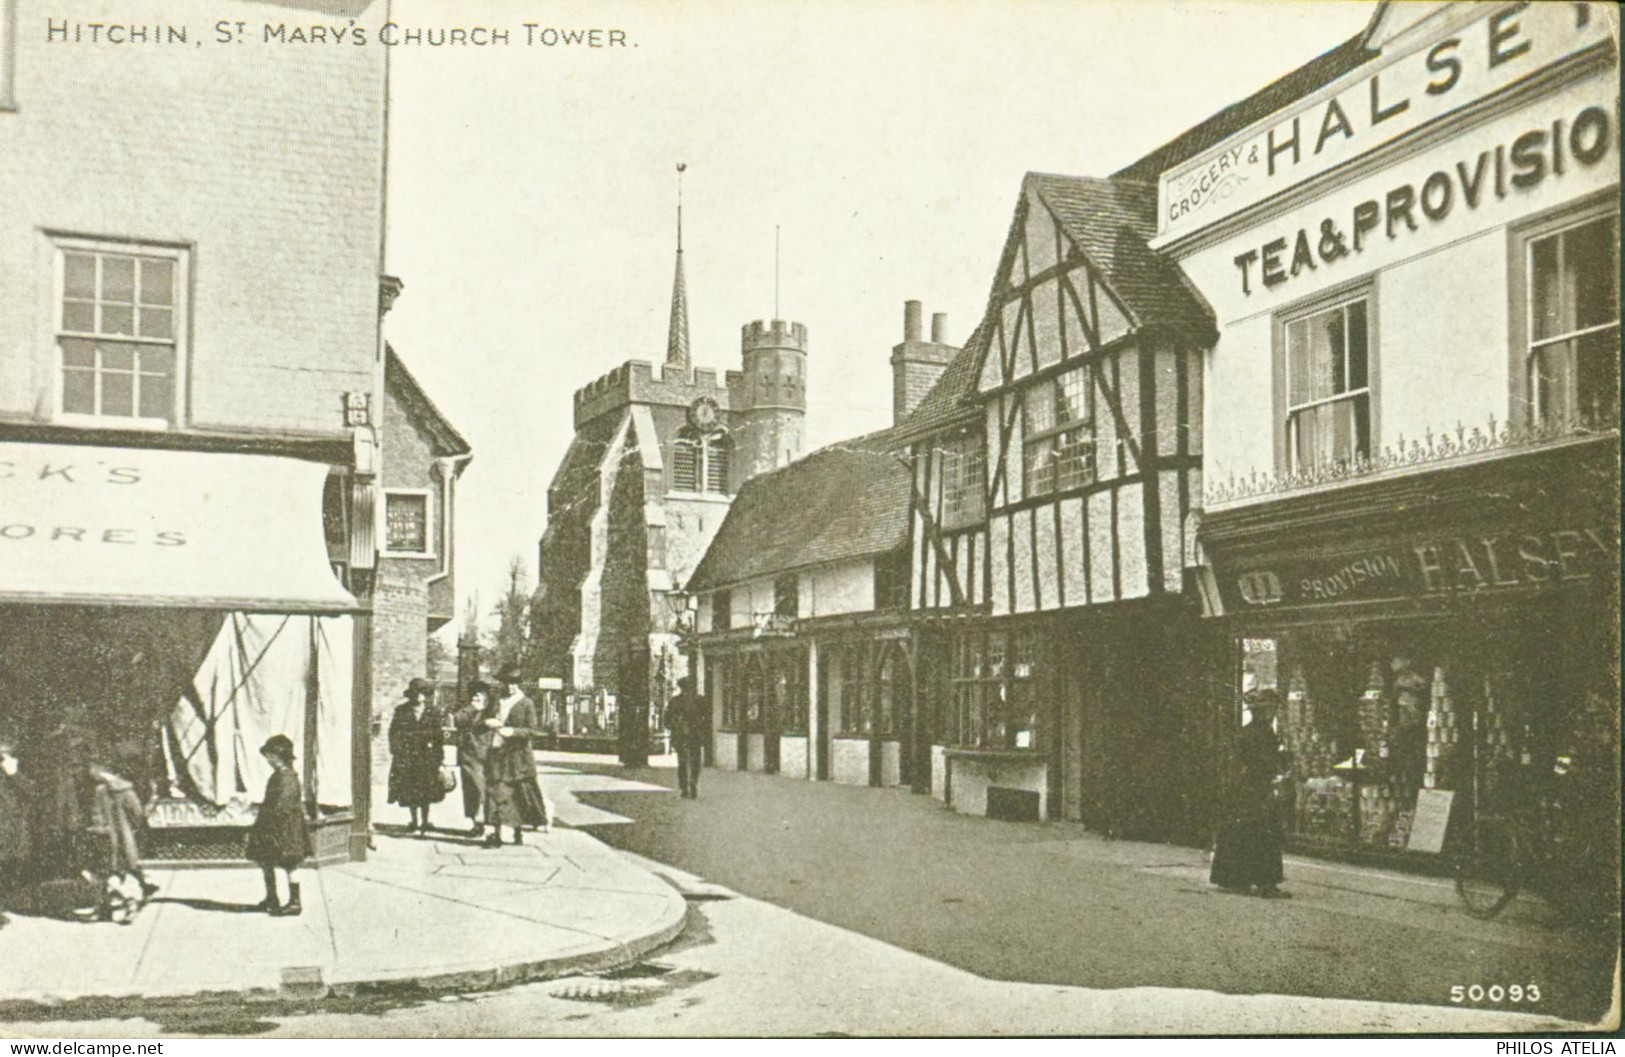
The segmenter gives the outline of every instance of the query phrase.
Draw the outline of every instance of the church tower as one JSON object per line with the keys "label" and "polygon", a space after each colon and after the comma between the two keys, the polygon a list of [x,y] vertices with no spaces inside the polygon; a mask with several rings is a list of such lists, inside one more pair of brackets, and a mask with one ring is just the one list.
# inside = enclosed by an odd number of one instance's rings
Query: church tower
{"label": "church tower", "polygon": [[736,420],[735,432],[734,491],[749,477],[776,469],[800,457],[803,449],[803,431],[806,406],[807,334],[804,324],[776,319],[770,323],[759,320],[742,326],[742,370],[732,402]]}

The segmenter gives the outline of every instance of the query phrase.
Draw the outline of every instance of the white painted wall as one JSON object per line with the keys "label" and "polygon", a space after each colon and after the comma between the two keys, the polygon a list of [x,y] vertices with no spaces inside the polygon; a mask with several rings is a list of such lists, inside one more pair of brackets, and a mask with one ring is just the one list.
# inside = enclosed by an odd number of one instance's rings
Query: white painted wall
{"label": "white painted wall", "polygon": [[[1272,320],[1281,310],[1336,286],[1374,276],[1376,291],[1377,450],[1426,433],[1507,421],[1513,396],[1508,369],[1511,292],[1508,285],[1509,227],[1618,184],[1617,79],[1605,72],[1567,86],[1468,129],[1210,246],[1181,254],[1180,265],[1215,310],[1222,336],[1205,361],[1204,470],[1208,485],[1275,471],[1272,409]],[[1236,257],[1278,237],[1287,239],[1286,263],[1300,228],[1318,245],[1322,222],[1329,219],[1348,237],[1354,205],[1371,199],[1383,203],[1388,190],[1408,184],[1419,191],[1433,172],[1449,173],[1454,184],[1451,211],[1434,221],[1415,210],[1417,231],[1400,224],[1390,239],[1384,223],[1366,234],[1363,250],[1318,265],[1272,288],[1262,284],[1259,264],[1252,265],[1251,293],[1243,293]],[[1492,152],[1532,129],[1550,131],[1556,119],[1567,125],[1587,106],[1600,106],[1609,113],[1611,149],[1603,160],[1587,167],[1565,153],[1564,171],[1523,190],[1508,183],[1504,195],[1496,194]],[[1467,208],[1456,168],[1459,162],[1471,173],[1482,151],[1492,151],[1477,208]]]}
{"label": "white painted wall", "polygon": [[714,733],[713,764],[717,770],[737,771],[738,754],[737,733],[719,731]]}
{"label": "white painted wall", "polygon": [[831,777],[835,783],[867,786],[869,782],[869,739],[835,738],[833,744]]}
{"label": "white painted wall", "polygon": [[780,737],[780,774],[790,777],[807,779],[812,777],[809,767],[808,739],[804,736],[785,736]]}
{"label": "white painted wall", "polygon": [[944,752],[944,746],[934,744],[931,748],[932,774],[931,779],[931,796],[940,801],[946,801],[946,768]]}
{"label": "white painted wall", "polygon": [[865,559],[828,564],[800,573],[799,592],[800,617],[811,618],[874,610],[874,566],[872,561]]}
{"label": "white painted wall", "polygon": [[959,813],[983,817],[987,814],[987,790],[991,787],[1011,788],[1036,792],[1040,795],[1039,816],[1041,820],[1047,818],[1045,804],[1047,797],[1047,767],[1042,759],[1027,760],[1002,758],[990,759],[954,756],[951,760],[952,774],[950,806]]}

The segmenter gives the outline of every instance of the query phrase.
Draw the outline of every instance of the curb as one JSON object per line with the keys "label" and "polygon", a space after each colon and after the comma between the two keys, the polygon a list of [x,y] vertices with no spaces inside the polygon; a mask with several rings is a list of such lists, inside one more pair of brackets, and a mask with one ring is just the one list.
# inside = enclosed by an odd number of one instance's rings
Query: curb
{"label": "curb", "polygon": [[688,926],[688,903],[680,897],[674,917],[646,935],[607,943],[599,949],[554,957],[506,963],[491,967],[426,972],[422,974],[330,982],[287,982],[279,989],[259,987],[73,996],[0,997],[0,1021],[143,1017],[151,1020],[155,1014],[221,1005],[266,1014],[285,1008],[305,1012],[327,1000],[362,1000],[387,997],[409,1001],[442,994],[485,991],[565,976],[602,972],[630,965],[678,938]]}

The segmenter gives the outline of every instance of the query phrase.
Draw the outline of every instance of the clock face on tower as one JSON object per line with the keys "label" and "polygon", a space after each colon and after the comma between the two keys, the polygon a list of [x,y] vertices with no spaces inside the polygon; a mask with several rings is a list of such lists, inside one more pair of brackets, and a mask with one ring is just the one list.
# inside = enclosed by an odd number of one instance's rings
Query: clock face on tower
{"label": "clock face on tower", "polygon": [[709,396],[701,396],[692,403],[688,411],[689,422],[694,428],[702,432],[712,432],[721,428],[720,411],[717,401]]}

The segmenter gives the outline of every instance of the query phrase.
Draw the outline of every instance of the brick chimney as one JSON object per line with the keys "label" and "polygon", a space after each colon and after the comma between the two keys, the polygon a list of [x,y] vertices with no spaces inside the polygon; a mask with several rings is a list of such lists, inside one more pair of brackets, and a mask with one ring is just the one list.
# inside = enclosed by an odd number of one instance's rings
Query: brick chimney
{"label": "brick chimney", "polygon": [[891,359],[893,374],[893,425],[898,424],[912,412],[941,376],[949,363],[960,350],[945,343],[946,331],[946,313],[935,313],[932,318],[930,341],[922,340],[922,306],[920,301],[908,300],[904,307],[904,341],[893,348]]}

